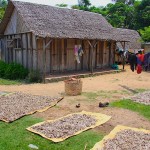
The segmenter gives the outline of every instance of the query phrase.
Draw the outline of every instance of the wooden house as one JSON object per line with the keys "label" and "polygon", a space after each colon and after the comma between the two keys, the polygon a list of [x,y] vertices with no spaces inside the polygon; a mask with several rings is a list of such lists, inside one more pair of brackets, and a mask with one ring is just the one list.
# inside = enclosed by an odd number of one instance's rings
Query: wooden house
{"label": "wooden house", "polygon": [[[115,60],[115,56],[116,42],[121,40],[124,44],[129,40],[125,37],[121,37],[116,31],[116,29],[111,26],[102,15],[85,11],[63,8],[54,7],[45,5],[36,4],[24,2],[12,1],[10,0],[3,19],[0,25],[0,34],[1,48],[2,58],[5,62],[9,63],[14,62],[19,63],[31,70],[38,70],[42,73],[50,74],[66,72],[85,71],[90,71],[92,72],[96,69],[103,69],[108,67],[113,64]],[[75,54],[74,49],[76,45],[81,45],[84,53],[80,58],[80,64],[75,59]]]}
{"label": "wooden house", "polygon": [[144,49],[144,53],[149,53],[150,51],[150,42],[146,42],[148,43],[142,43],[142,48]]}

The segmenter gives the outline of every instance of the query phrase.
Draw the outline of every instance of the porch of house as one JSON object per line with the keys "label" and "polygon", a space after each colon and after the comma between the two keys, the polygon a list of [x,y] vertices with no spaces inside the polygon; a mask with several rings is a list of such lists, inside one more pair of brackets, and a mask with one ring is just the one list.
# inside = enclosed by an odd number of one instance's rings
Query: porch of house
{"label": "porch of house", "polygon": [[49,75],[48,74],[45,78],[45,83],[50,83],[55,82],[62,81],[66,80],[70,78],[79,78],[92,77],[102,75],[108,74],[119,73],[124,71],[126,71],[122,69],[116,70],[114,70],[110,68],[106,68],[108,69],[97,69],[93,71],[95,72],[91,73],[91,71],[82,71],[74,72],[76,71],[72,72],[60,73],[59,74],[57,73]]}

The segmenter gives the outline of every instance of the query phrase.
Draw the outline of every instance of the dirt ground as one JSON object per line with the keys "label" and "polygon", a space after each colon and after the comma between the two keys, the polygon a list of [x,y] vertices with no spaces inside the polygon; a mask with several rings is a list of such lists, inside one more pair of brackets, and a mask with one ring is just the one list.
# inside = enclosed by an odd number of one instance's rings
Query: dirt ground
{"label": "dirt ground", "polygon": [[[144,128],[150,130],[150,122],[146,119],[134,112],[128,110],[116,108],[99,108],[98,106],[99,102],[117,100],[125,96],[133,95],[134,91],[131,90],[142,89],[150,89],[150,72],[143,72],[140,74],[131,71],[127,65],[126,67],[126,72],[119,73],[113,74],[103,75],[95,77],[86,78],[82,79],[83,83],[83,92],[91,92],[102,91],[105,93],[94,100],[93,99],[91,100],[87,99],[86,95],[84,94],[80,96],[65,96],[63,100],[56,106],[42,113],[36,113],[35,116],[37,117],[41,117],[45,119],[55,119],[71,113],[78,112],[83,111],[81,110],[103,113],[112,116],[112,118],[106,123],[105,124],[94,129],[93,130],[97,132],[109,133],[116,125],[124,125],[132,127]],[[39,84],[22,85],[8,86],[0,86],[0,91],[19,91],[36,95],[56,96],[61,94],[64,93],[64,82],[57,82],[59,83]],[[80,102],[81,106],[82,107],[78,108],[74,107]],[[114,90],[114,93],[110,92]]]}

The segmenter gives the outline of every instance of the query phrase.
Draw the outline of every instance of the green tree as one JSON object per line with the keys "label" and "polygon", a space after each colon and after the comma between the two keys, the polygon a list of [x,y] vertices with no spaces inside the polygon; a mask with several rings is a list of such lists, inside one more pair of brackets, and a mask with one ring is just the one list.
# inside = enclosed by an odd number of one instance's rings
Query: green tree
{"label": "green tree", "polygon": [[142,0],[140,4],[138,6],[137,4],[136,10],[137,14],[136,15],[136,22],[137,24],[136,29],[144,29],[142,28],[150,26],[150,0]]}
{"label": "green tree", "polygon": [[133,5],[135,2],[135,0],[111,0],[114,2],[125,3],[123,4]]}
{"label": "green tree", "polygon": [[106,11],[107,16],[106,14],[106,19],[115,27],[130,28],[132,29],[134,25],[135,17],[134,7],[123,3],[118,2],[114,4],[108,4],[106,7],[107,13]]}
{"label": "green tree", "polygon": [[91,6],[89,9],[90,12],[98,13],[104,15],[106,15],[105,7],[101,6],[99,7]]}
{"label": "green tree", "polygon": [[78,0],[78,5],[81,6],[85,7],[86,8],[90,6],[91,6],[90,0]]}
{"label": "green tree", "polygon": [[8,3],[4,0],[0,0],[0,23],[4,15],[7,4]]}
{"label": "green tree", "polygon": [[63,3],[61,4],[56,4],[56,6],[61,7],[68,7],[68,5]]}
{"label": "green tree", "polygon": [[150,25],[149,27],[146,27],[142,30],[143,29],[139,30],[143,41],[146,42],[150,42]]}
{"label": "green tree", "polygon": [[71,8],[74,9],[80,9],[80,6],[78,5],[72,5]]}

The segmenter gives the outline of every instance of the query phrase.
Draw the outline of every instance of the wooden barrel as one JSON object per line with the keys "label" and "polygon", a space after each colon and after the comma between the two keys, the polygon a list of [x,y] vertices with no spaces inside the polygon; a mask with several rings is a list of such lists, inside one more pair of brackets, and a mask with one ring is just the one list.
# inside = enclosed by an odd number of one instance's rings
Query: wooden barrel
{"label": "wooden barrel", "polygon": [[72,78],[68,80],[63,81],[65,82],[65,93],[68,95],[73,96],[80,95],[82,92],[82,81],[79,79]]}

